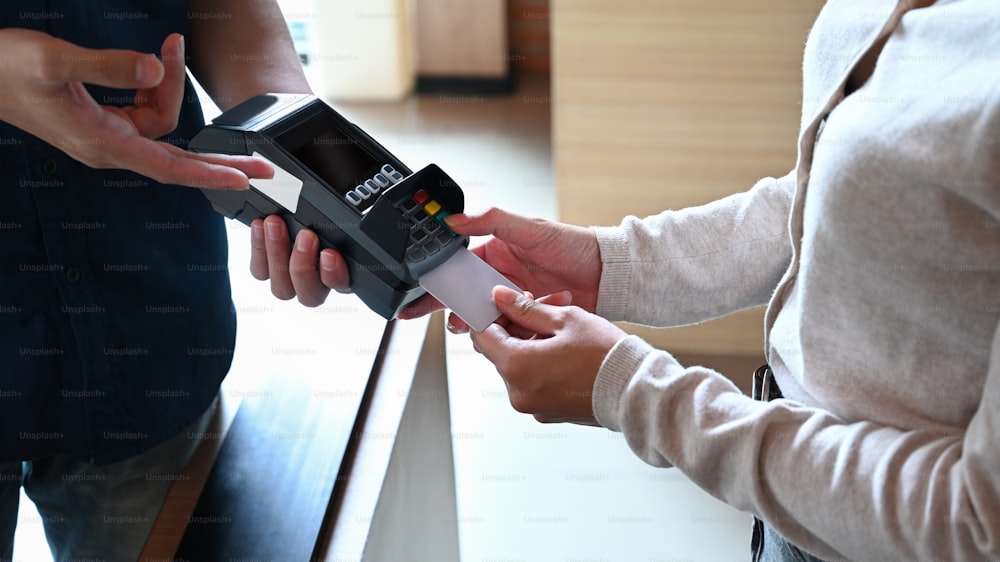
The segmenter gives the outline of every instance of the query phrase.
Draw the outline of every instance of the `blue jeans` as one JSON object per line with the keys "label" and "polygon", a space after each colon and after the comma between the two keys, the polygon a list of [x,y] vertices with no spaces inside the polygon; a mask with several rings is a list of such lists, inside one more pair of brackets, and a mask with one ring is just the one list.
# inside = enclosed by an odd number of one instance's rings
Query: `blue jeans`
{"label": "blue jeans", "polygon": [[149,451],[117,463],[101,466],[58,455],[27,462],[0,463],[0,561],[12,560],[21,485],[38,510],[53,557],[57,561],[72,559],[119,561],[138,560],[173,482],[183,477],[182,472],[196,449],[216,409],[214,403],[196,422],[166,442]]}
{"label": "blue jeans", "polygon": [[752,562],[823,562],[822,560],[807,553],[792,544],[766,524],[755,518],[752,541]]}
{"label": "blue jeans", "polygon": [[[751,562],[822,562],[822,560],[804,552],[789,542],[760,519],[754,516],[751,540]],[[756,400],[768,401],[781,398],[781,392],[768,365],[763,365],[754,372],[753,377],[752,397]]]}

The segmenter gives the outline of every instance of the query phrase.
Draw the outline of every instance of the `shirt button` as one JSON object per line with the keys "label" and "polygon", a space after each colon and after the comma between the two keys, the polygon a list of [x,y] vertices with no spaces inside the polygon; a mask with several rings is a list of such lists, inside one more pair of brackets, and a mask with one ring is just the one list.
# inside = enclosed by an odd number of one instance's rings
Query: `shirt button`
{"label": "shirt button", "polygon": [[81,273],[79,269],[75,267],[67,267],[64,273],[67,280],[70,284],[76,284],[80,281],[81,277]]}
{"label": "shirt button", "polygon": [[48,158],[43,162],[42,166],[42,170],[45,174],[50,175],[55,174],[57,167],[57,163],[53,158]]}

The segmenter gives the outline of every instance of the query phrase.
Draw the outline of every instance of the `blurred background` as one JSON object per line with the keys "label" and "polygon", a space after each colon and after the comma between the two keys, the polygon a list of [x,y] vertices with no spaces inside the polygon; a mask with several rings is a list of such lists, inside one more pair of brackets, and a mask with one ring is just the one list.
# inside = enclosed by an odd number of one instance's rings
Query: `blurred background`
{"label": "blurred background", "polygon": [[[707,202],[750,187],[759,177],[783,175],[794,166],[799,109],[801,52],[809,26],[822,3],[781,0],[698,2],[691,0],[283,0],[279,1],[315,91],[414,169],[436,162],[463,186],[469,210],[495,205],[519,213],[586,225],[616,225],[627,213],[641,216]],[[701,492],[678,470],[649,468],[633,455],[619,433],[566,425],[544,426],[510,408],[504,386],[491,365],[473,351],[467,337],[444,336],[452,458],[440,470],[454,472],[454,496],[421,507],[421,517],[452,516],[457,522],[457,557],[465,561],[711,561],[748,559],[750,518]],[[225,387],[231,408],[260,390],[263,379],[277,373],[308,373],[320,385],[334,376],[338,358],[324,351],[324,341],[375,331],[383,322],[351,296],[335,295],[316,310],[272,298],[267,285],[249,277],[249,229],[231,221],[231,273],[240,326],[234,365]],[[747,390],[751,371],[762,362],[762,309],[696,326],[666,330],[625,327],[689,362],[715,367]],[[47,556],[37,514],[23,501],[15,560],[42,560]],[[208,119],[218,114],[210,99],[204,98]]]}

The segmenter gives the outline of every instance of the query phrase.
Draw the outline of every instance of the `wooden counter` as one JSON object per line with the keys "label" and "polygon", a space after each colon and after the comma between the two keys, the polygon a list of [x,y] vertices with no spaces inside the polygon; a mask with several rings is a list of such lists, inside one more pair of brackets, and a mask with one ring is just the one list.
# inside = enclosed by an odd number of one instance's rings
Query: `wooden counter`
{"label": "wooden counter", "polygon": [[[440,467],[452,467],[452,460],[443,354],[443,324],[439,313],[431,318],[386,324],[376,354],[355,354],[356,340],[344,341],[343,362],[329,367],[337,385],[317,387],[307,374],[288,373],[271,377],[259,394],[236,398],[224,396],[206,439],[182,478],[176,482],[140,560],[327,560],[334,561],[389,560],[401,547],[421,559],[458,560],[454,476]],[[362,323],[356,337],[364,339],[372,326]],[[422,541],[407,540],[420,535]]]}

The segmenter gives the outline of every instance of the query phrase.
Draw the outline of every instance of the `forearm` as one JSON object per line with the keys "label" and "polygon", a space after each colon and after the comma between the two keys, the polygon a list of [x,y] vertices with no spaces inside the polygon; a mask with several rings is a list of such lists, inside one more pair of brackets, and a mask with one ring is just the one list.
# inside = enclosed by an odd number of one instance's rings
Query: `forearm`
{"label": "forearm", "polygon": [[643,219],[628,216],[618,227],[597,229],[603,267],[597,313],[613,321],[622,320],[657,326],[675,326],[702,321],[766,303],[791,260],[791,247],[787,223],[796,180],[793,173],[779,179],[765,178],[750,190],[703,206],[664,213]]}
{"label": "forearm", "polygon": [[721,375],[701,367],[682,367],[666,352],[654,350],[633,336],[621,341],[609,354],[594,386],[594,412],[603,426],[622,431],[632,449],[650,465],[677,467],[710,493],[737,508],[759,515],[787,539],[825,558],[859,560],[982,560],[1000,556],[1000,485],[1000,452],[995,443],[1000,426],[996,413],[1000,407],[1000,333],[993,345],[993,360],[979,409],[968,426],[950,430],[897,428],[861,421],[852,423],[823,410],[784,400],[766,403],[752,401]]}
{"label": "forearm", "polygon": [[285,21],[274,0],[187,0],[191,23],[188,45],[190,55],[189,66],[195,76],[219,107],[225,110],[255,95],[271,92],[304,93],[311,92],[297,55]]}

